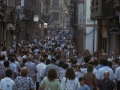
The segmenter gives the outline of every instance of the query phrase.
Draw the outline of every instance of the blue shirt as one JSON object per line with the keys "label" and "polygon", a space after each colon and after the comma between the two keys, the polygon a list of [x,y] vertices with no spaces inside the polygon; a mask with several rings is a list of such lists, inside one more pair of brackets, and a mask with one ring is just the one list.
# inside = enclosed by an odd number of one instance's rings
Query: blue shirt
{"label": "blue shirt", "polygon": [[90,88],[86,85],[82,86],[77,90],[90,90]]}
{"label": "blue shirt", "polygon": [[100,64],[101,65],[99,65],[95,68],[98,70],[104,66]]}
{"label": "blue shirt", "polygon": [[114,78],[114,74],[112,69],[110,68],[108,67],[110,66],[104,66],[98,70],[97,75],[96,74],[97,79],[102,80],[100,79],[104,79],[104,72],[107,71],[108,71],[110,75],[109,76],[109,77],[112,81]]}

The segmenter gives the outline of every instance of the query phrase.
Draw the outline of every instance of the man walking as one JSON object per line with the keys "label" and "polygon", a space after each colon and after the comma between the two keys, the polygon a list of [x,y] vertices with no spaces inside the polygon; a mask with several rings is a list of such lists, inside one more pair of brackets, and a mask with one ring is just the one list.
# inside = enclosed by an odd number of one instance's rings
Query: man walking
{"label": "man walking", "polygon": [[104,79],[100,80],[97,86],[97,90],[116,90],[116,89],[114,81],[110,80],[109,77],[109,73],[110,72],[106,71],[104,73]]}
{"label": "man walking", "polygon": [[117,90],[120,90],[120,60],[118,61],[119,67],[116,68],[115,73],[115,78],[117,86]]}
{"label": "man walking", "polygon": [[7,69],[5,73],[6,75],[7,76],[3,79],[1,79],[0,90],[13,90],[14,81],[10,78],[12,75],[12,70],[11,69]]}

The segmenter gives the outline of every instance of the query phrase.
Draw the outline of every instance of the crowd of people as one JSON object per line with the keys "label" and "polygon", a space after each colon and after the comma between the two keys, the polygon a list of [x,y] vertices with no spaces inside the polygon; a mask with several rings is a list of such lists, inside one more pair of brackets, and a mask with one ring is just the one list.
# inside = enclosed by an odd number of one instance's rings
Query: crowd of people
{"label": "crowd of people", "polygon": [[78,52],[75,48],[75,46],[71,39],[71,35],[69,32],[65,32],[65,33],[61,35],[60,32],[56,32],[56,33],[40,39],[41,40],[34,39],[32,43],[30,41],[30,43],[22,41],[16,44],[15,47],[11,47],[7,48],[5,46],[1,46],[0,51],[0,90],[120,90],[120,66],[120,50],[116,50],[111,57],[110,57],[105,53],[103,49],[96,51],[92,56],[89,51],[90,50],[86,50],[83,54],[82,52]]}

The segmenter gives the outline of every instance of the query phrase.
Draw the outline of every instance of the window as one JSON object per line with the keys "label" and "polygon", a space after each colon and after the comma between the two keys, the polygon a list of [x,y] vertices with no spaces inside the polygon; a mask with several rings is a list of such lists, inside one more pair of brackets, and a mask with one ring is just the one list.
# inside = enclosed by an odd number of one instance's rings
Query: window
{"label": "window", "polygon": [[52,5],[54,6],[58,6],[59,4],[59,0],[52,0]]}
{"label": "window", "polygon": [[59,12],[52,12],[53,17],[53,21],[58,21],[59,19]]}

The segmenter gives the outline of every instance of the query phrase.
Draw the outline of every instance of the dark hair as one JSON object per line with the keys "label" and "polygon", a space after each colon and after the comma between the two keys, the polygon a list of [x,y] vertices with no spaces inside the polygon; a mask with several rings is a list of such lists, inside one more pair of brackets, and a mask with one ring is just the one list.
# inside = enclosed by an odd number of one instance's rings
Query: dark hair
{"label": "dark hair", "polygon": [[107,66],[108,65],[108,61],[105,59],[103,59],[102,62],[103,62],[103,66]]}
{"label": "dark hair", "polygon": [[93,65],[89,64],[87,67],[87,71],[90,72],[94,71],[93,70]]}
{"label": "dark hair", "polygon": [[63,69],[67,69],[68,68],[68,64],[64,63],[62,66]]}
{"label": "dark hair", "polygon": [[85,79],[82,77],[80,77],[79,80],[79,82]]}
{"label": "dark hair", "polygon": [[4,61],[4,65],[5,67],[9,67],[9,61]]}
{"label": "dark hair", "polygon": [[120,58],[116,58],[115,61],[115,63],[118,63],[119,59]]}
{"label": "dark hair", "polygon": [[6,55],[2,54],[0,56],[0,61],[5,60],[5,56]]}
{"label": "dark hair", "polygon": [[46,61],[46,65],[50,64],[50,59],[47,59]]}
{"label": "dark hair", "polygon": [[76,52],[76,56],[77,55],[82,52]]}
{"label": "dark hair", "polygon": [[12,75],[12,70],[11,69],[7,69],[5,73],[6,75],[6,77],[11,77]]}
{"label": "dark hair", "polygon": [[103,59],[100,59],[99,62],[102,66],[103,64]]}
{"label": "dark hair", "polygon": [[40,61],[41,62],[45,62],[45,59],[41,58]]}
{"label": "dark hair", "polygon": [[97,66],[98,66],[98,60],[94,60],[94,65]]}
{"label": "dark hair", "polygon": [[24,63],[26,63],[28,59],[27,58],[23,58],[22,61]]}
{"label": "dark hair", "polygon": [[90,59],[90,57],[88,56],[86,57],[84,57],[85,64],[86,63],[88,63]]}
{"label": "dark hair", "polygon": [[118,62],[118,63],[120,67],[120,59]]}
{"label": "dark hair", "polygon": [[59,59],[61,56],[60,55],[56,55],[56,59]]}
{"label": "dark hair", "polygon": [[92,61],[87,64],[90,64],[94,66],[94,62]]}
{"label": "dark hair", "polygon": [[48,58],[48,56],[49,55],[45,54],[43,56],[44,59]]}
{"label": "dark hair", "polygon": [[54,59],[53,57],[51,60],[52,63],[55,63],[56,61],[55,57]]}
{"label": "dark hair", "polygon": [[24,50],[24,55],[28,54],[30,52],[26,50],[25,52]]}
{"label": "dark hair", "polygon": [[61,66],[65,63],[62,61],[59,62],[59,67],[63,67]]}
{"label": "dark hair", "polygon": [[76,64],[77,63],[77,59],[71,59],[72,64]]}
{"label": "dark hair", "polygon": [[75,78],[75,74],[73,69],[71,68],[67,68],[66,72],[65,77],[71,80],[74,80]]}
{"label": "dark hair", "polygon": [[15,62],[14,57],[9,57],[10,62]]}
{"label": "dark hair", "polygon": [[50,81],[52,81],[56,79],[57,78],[57,74],[56,69],[52,68],[48,71],[48,72],[47,76]]}
{"label": "dark hair", "polygon": [[108,61],[108,65],[111,69],[112,65],[112,62],[110,61]]}

